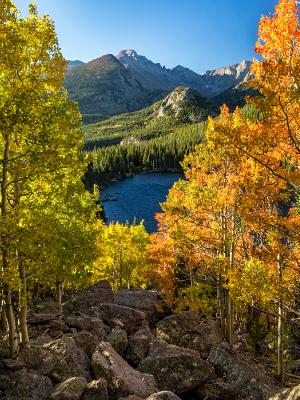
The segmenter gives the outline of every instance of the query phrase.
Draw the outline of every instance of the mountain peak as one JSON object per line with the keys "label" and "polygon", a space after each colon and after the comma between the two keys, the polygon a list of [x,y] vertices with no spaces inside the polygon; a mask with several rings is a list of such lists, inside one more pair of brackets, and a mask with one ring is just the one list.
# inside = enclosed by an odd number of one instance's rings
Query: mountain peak
{"label": "mountain peak", "polygon": [[135,50],[131,49],[127,49],[125,50],[121,50],[121,51],[117,53],[116,58],[118,58],[118,59],[122,57],[128,57],[136,59],[138,56],[137,52]]}

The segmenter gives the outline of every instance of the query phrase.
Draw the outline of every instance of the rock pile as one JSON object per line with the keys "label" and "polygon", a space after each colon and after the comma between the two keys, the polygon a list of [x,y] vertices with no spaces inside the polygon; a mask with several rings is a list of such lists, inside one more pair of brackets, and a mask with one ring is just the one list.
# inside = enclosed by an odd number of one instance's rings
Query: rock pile
{"label": "rock pile", "polygon": [[114,294],[106,282],[100,282],[70,299],[64,306],[64,315],[61,319],[54,311],[48,312],[44,306],[43,313],[30,313],[29,320],[32,344],[30,349],[23,349],[16,360],[5,358],[0,361],[0,399],[19,400],[140,400],[144,399],[157,400],[196,399],[203,400],[252,399],[263,400],[271,398],[278,399],[296,398],[289,391],[281,392],[262,367],[250,359],[237,353],[229,346],[223,343],[215,321],[204,321],[195,313],[185,312],[163,318],[161,314],[162,305],[158,295],[154,291],[138,290],[131,291],[125,290]]}

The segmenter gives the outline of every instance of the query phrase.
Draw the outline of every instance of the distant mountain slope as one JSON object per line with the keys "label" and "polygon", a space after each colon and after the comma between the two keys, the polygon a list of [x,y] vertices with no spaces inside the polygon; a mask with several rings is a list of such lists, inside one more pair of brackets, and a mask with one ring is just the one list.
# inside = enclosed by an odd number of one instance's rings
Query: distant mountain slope
{"label": "distant mountain slope", "polygon": [[74,68],[80,66],[84,64],[85,63],[79,60],[68,60],[67,63],[68,63],[67,67],[67,71],[71,71]]}
{"label": "distant mountain slope", "polygon": [[119,114],[123,112],[132,111],[142,108],[161,97],[161,94],[150,92],[142,86],[140,82],[135,79],[130,71],[129,71],[112,55],[105,55],[88,63],[73,68],[66,72],[66,76],[64,84],[72,98],[79,102],[82,114],[97,114],[99,118]]}
{"label": "distant mountain slope", "polygon": [[212,99],[213,103],[218,107],[219,107],[225,104],[229,107],[232,112],[237,106],[242,107],[246,104],[246,97],[248,96],[253,97],[258,95],[258,92],[256,91],[247,84],[247,81],[244,81],[228,89],[220,94],[216,96]]}
{"label": "distant mountain slope", "polygon": [[173,69],[168,69],[138,54],[133,50],[123,50],[115,56],[108,54],[85,64],[79,61],[70,61],[66,72],[65,85],[71,97],[79,103],[86,122],[97,121],[119,114],[138,110],[148,106],[161,99],[178,86],[190,87],[198,92],[203,97],[212,98],[220,94],[245,80],[249,72],[250,62],[244,61],[240,64],[235,64],[229,67],[222,68],[200,75],[186,68],[179,65]]}
{"label": "distant mountain slope", "polygon": [[210,101],[200,96],[199,93],[190,88],[178,87],[162,100],[157,102],[151,106],[135,112],[115,116],[103,121],[85,126],[85,140],[87,149],[93,149],[94,147],[109,146],[115,144],[122,144],[138,142],[148,140],[168,134],[175,128],[189,124],[205,121],[209,115],[216,115],[216,109]]}

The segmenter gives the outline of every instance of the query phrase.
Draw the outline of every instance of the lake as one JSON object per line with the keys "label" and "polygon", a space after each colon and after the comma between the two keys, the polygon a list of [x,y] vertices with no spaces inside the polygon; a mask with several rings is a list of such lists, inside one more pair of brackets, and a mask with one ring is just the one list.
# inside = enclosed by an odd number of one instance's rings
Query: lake
{"label": "lake", "polygon": [[136,217],[137,223],[144,219],[145,227],[149,233],[153,232],[157,230],[157,224],[155,218],[155,214],[161,210],[160,203],[165,201],[167,194],[173,183],[184,176],[179,173],[149,173],[145,174],[141,173],[118,182],[111,182],[108,187],[102,190],[101,195],[103,206],[108,223],[117,221],[124,224],[127,220],[132,223]]}

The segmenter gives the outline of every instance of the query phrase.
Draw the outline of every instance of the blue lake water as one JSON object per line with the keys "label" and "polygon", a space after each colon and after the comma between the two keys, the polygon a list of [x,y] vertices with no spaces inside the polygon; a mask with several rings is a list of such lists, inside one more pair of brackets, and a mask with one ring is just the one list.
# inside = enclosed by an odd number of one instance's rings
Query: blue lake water
{"label": "blue lake water", "polygon": [[139,174],[121,181],[113,182],[101,192],[101,197],[106,217],[108,223],[118,221],[121,223],[128,221],[131,223],[136,219],[137,223],[144,219],[145,227],[149,233],[157,230],[157,224],[155,218],[155,214],[161,211],[160,203],[165,201],[168,192],[173,183],[184,176],[179,173],[149,173],[145,174]]}

